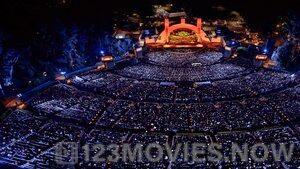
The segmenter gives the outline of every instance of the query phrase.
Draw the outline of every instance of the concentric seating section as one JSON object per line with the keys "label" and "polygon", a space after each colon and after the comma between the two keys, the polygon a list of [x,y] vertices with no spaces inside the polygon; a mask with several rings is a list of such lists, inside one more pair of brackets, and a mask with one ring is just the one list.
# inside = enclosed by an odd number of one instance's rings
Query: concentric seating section
{"label": "concentric seating section", "polygon": [[[4,116],[0,124],[0,162],[24,168],[153,168],[262,168],[266,165],[270,168],[295,168],[300,165],[299,144],[300,93],[299,78],[294,74],[287,72],[252,68],[246,60],[224,60],[219,52],[211,51],[184,49],[148,52],[148,60],[142,60],[137,64],[103,72],[78,74],[70,79],[71,83],[54,85],[32,97],[25,110],[15,110]],[[162,146],[167,143],[173,148],[180,143],[191,143],[196,142],[208,144],[213,143],[220,143],[223,147],[221,152],[225,155],[231,155],[230,147],[232,143],[253,145],[257,143],[278,143],[295,144],[293,159],[288,162],[281,162],[277,163],[270,159],[263,163],[245,162],[240,161],[215,163],[210,162],[194,163],[184,161],[182,155],[173,163],[164,155],[162,160],[154,163],[147,161],[143,156],[143,162],[120,162],[113,163],[106,161],[102,162],[86,161],[83,151],[79,151],[79,164],[66,166],[55,163],[57,157],[56,150],[61,142],[73,142],[81,146],[97,144],[116,144],[121,145],[127,143],[133,146],[140,143],[145,146],[150,143],[156,143]],[[72,159],[68,156],[62,156],[61,158],[67,161]],[[97,152],[93,151],[91,156]]]}

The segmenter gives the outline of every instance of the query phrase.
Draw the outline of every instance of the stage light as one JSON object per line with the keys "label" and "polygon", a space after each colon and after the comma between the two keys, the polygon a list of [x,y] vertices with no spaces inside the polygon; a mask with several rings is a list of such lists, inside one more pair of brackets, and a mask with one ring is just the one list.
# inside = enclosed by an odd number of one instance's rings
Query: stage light
{"label": "stage light", "polygon": [[267,53],[269,51],[267,49],[263,49],[263,53]]}
{"label": "stage light", "polygon": [[292,74],[291,77],[292,80],[295,80],[296,79],[296,75],[294,74]]}
{"label": "stage light", "polygon": [[67,72],[63,71],[59,73],[62,75],[65,75],[66,73]]}
{"label": "stage light", "polygon": [[100,52],[103,56],[105,52],[102,50]]}

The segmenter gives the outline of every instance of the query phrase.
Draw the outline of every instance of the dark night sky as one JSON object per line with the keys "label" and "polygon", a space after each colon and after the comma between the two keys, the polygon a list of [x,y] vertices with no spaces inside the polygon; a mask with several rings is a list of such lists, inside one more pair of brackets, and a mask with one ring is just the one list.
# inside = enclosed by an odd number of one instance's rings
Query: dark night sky
{"label": "dark night sky", "polygon": [[200,16],[207,17],[215,14],[211,10],[212,6],[222,5],[228,9],[240,12],[247,20],[252,27],[260,29],[267,27],[278,18],[278,16],[287,14],[289,12],[299,12],[299,5],[297,5],[297,0],[271,0],[273,1],[267,0],[169,0],[165,1],[157,0],[88,0],[64,0],[67,2],[71,2],[66,7],[59,6],[57,2],[61,2],[62,0],[1,0],[0,5],[0,12],[1,26],[13,32],[19,32],[22,34],[27,34],[24,32],[30,32],[33,28],[42,23],[50,23],[54,18],[58,18],[67,23],[88,24],[95,24],[104,25],[109,27],[111,24],[111,20],[114,11],[120,11],[127,12],[134,11],[146,15],[151,14],[151,4],[166,3],[171,2],[178,7],[184,7],[189,14],[196,16]]}

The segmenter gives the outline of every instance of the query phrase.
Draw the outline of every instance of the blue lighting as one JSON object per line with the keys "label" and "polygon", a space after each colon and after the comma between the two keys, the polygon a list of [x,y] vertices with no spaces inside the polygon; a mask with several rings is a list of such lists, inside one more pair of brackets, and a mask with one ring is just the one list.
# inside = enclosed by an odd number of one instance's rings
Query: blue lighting
{"label": "blue lighting", "polygon": [[102,49],[100,52],[103,56],[104,52]]}
{"label": "blue lighting", "polygon": [[232,41],[231,44],[234,45],[235,45],[235,41]]}
{"label": "blue lighting", "polygon": [[269,51],[267,49],[263,49],[263,52],[266,53]]}
{"label": "blue lighting", "polygon": [[67,72],[63,71],[59,73],[62,75],[65,75],[66,73]]}

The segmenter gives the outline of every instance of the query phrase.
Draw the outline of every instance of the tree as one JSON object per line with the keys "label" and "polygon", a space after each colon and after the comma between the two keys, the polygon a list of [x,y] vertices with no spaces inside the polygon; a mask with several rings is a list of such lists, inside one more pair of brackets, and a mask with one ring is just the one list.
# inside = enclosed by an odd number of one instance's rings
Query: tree
{"label": "tree", "polygon": [[3,72],[4,86],[11,86],[13,83],[13,76],[14,66],[17,62],[19,57],[20,57],[20,53],[16,50],[11,48],[4,53],[3,62]]}
{"label": "tree", "polygon": [[300,38],[299,40],[300,34],[300,20],[299,16],[290,14],[291,15],[281,18],[281,20],[277,23],[275,32],[276,31],[278,35],[278,36],[284,38],[285,42],[275,50],[272,56],[272,60],[275,60],[280,68],[283,68],[289,70],[298,70],[300,67]]}

